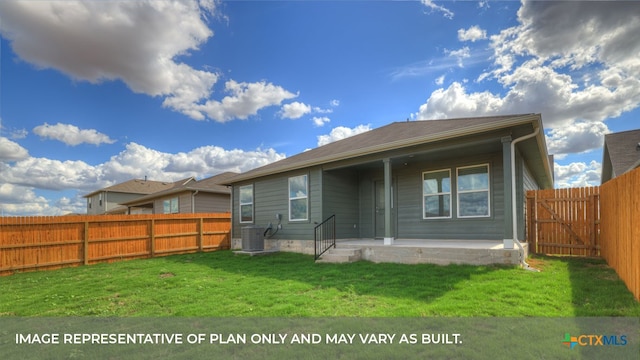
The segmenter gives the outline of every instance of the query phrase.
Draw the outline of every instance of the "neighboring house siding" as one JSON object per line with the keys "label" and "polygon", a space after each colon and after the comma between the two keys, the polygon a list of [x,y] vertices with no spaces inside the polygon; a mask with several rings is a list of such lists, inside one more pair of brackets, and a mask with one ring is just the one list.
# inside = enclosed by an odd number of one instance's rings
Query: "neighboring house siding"
{"label": "neighboring house siding", "polygon": [[[94,195],[88,198],[87,203],[87,213],[91,215],[96,214],[102,214],[115,208],[120,206],[120,203],[137,199],[144,195],[136,194],[125,193],[111,192],[102,192]],[[89,208],[88,202],[91,201],[91,207]]]}
{"label": "neighboring house siding", "polygon": [[161,214],[165,213],[164,207],[165,205],[165,201],[175,201],[177,198],[177,212],[175,208],[168,213],[191,213],[191,204],[190,193],[181,193],[179,194],[174,194],[156,199],[154,201],[154,212],[157,214]]}
{"label": "neighboring house siding", "polygon": [[212,212],[210,213],[229,212],[230,210],[230,200],[228,195],[216,194],[202,193],[198,193],[195,197],[195,208],[196,212]]}

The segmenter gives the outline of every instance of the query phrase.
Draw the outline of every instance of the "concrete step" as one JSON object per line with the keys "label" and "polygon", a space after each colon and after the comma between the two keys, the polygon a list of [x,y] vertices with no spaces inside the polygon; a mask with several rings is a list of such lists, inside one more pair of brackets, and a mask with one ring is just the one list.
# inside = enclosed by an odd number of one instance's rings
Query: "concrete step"
{"label": "concrete step", "polygon": [[345,263],[358,261],[362,259],[362,253],[361,249],[357,248],[331,248],[320,257],[315,263]]}

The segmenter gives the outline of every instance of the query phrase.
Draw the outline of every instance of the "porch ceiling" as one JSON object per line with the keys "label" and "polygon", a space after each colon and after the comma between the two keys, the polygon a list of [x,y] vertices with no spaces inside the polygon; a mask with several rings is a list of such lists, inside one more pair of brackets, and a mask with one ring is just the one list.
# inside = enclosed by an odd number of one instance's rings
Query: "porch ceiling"
{"label": "porch ceiling", "polygon": [[502,133],[497,136],[490,138],[477,139],[463,142],[452,142],[421,145],[380,154],[375,154],[324,165],[324,170],[342,169],[348,167],[360,170],[378,169],[383,167],[382,158],[390,158],[392,161],[392,166],[403,165],[409,165],[415,163],[421,163],[437,161],[452,158],[458,158],[481,153],[494,153],[502,150],[501,136],[505,136],[509,133]]}

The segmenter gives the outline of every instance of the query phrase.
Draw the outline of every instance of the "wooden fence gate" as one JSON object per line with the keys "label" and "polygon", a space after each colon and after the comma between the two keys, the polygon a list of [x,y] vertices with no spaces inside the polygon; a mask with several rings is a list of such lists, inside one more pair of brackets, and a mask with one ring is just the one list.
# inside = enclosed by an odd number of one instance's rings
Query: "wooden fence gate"
{"label": "wooden fence gate", "polygon": [[532,191],[527,192],[526,216],[527,220],[527,237],[529,244],[529,251],[534,253],[541,254],[588,256],[600,256],[599,226],[600,222],[600,210],[599,187],[582,187],[584,188],[555,189]]}

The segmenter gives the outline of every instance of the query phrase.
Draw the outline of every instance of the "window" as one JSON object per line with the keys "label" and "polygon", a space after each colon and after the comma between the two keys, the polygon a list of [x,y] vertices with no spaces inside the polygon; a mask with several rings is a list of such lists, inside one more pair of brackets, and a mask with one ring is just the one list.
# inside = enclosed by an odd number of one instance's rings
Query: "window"
{"label": "window", "polygon": [[173,197],[175,198],[168,199],[163,201],[163,212],[164,214],[168,214],[179,213],[178,198],[179,197]]}
{"label": "window", "polygon": [[253,222],[253,185],[247,185],[239,187],[239,199],[240,223],[249,223]]}
{"label": "window", "polygon": [[490,216],[489,176],[489,164],[483,165],[457,168],[457,185],[458,213],[458,217],[486,217]]}
{"label": "window", "polygon": [[441,170],[437,171],[423,172],[423,219],[440,218],[451,218],[451,179],[450,170]]}
{"label": "window", "polygon": [[308,176],[305,175],[298,176],[289,178],[289,219],[292,221],[308,220]]}

